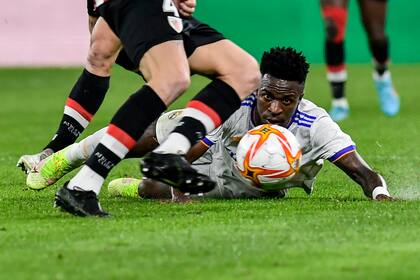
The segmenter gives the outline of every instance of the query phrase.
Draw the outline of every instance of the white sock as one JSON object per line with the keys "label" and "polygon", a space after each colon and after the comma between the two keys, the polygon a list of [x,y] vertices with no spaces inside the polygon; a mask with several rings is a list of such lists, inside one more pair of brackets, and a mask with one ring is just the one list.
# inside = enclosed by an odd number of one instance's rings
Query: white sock
{"label": "white sock", "polygon": [[173,132],[168,137],[161,145],[154,150],[155,152],[162,153],[184,154],[186,154],[191,147],[191,144],[187,138],[183,135],[179,133]]}
{"label": "white sock", "polygon": [[78,173],[69,182],[67,186],[67,188],[71,190],[86,191],[92,191],[96,193],[96,195],[98,195],[100,191],[105,179],[92,170],[91,168],[85,165],[84,165]]}
{"label": "white sock", "polygon": [[330,82],[343,82],[347,81],[348,76],[347,73],[346,69],[344,69],[342,70],[337,72],[333,72],[327,71],[327,80]]}
{"label": "white sock", "polygon": [[389,70],[387,70],[381,75],[379,75],[375,70],[373,73],[373,79],[376,80],[380,80],[389,79],[391,78],[391,74]]}
{"label": "white sock", "polygon": [[82,153],[82,151],[80,143],[75,143],[66,148],[65,155],[66,159],[71,163],[75,163],[79,161],[82,161],[87,160],[88,157],[84,157],[86,156]]}
{"label": "white sock", "polygon": [[334,99],[332,101],[332,105],[335,107],[340,107],[347,108],[349,107],[347,99],[344,97],[340,98]]}
{"label": "white sock", "polygon": [[66,152],[66,158],[71,162],[86,161],[91,155],[103,136],[105,135],[107,127],[104,128],[87,137],[78,143],[75,143],[69,146],[68,150]]}

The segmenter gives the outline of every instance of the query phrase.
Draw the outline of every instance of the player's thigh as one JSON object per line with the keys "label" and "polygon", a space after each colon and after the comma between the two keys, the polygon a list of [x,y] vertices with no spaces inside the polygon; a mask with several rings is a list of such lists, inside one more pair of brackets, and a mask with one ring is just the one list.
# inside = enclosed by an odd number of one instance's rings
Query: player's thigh
{"label": "player's thigh", "polygon": [[179,17],[176,8],[172,5],[170,0],[120,0],[118,1],[109,1],[99,7],[99,13],[104,18],[116,35],[120,38],[125,50],[132,61],[139,67],[140,61],[146,52],[158,45],[168,41],[182,40],[182,21]]}
{"label": "player's thigh", "polygon": [[387,0],[359,0],[360,12],[362,21],[365,29],[370,40],[379,40],[385,38],[385,25],[387,6]]}
{"label": "player's thigh", "polygon": [[90,16],[89,14],[88,25],[89,29],[89,33],[92,34],[93,29],[98,19],[98,17]]}
{"label": "player's thigh", "polygon": [[140,70],[144,77],[147,81],[149,86],[153,88],[163,101],[167,105],[171,103],[189,86],[190,80],[190,71],[182,40],[172,40],[153,46],[150,50],[146,51],[140,61]]}
{"label": "player's thigh", "polygon": [[235,67],[238,67],[247,63],[251,56],[238,46],[228,39],[224,39],[213,43],[201,46],[195,50],[193,54],[188,59],[191,69],[201,74],[210,75],[218,75],[223,76],[228,74],[233,71],[241,71]]}
{"label": "player's thigh", "polygon": [[90,45],[91,50],[95,52],[108,53],[112,53],[112,54],[116,52],[120,49],[121,45],[121,41],[112,30],[107,23],[103,18],[99,18],[95,24],[92,31],[91,40],[91,47]]}
{"label": "player's thigh", "polygon": [[231,41],[226,39],[202,46],[195,50],[188,60],[192,71],[205,75],[214,76],[226,82],[231,86],[239,93],[244,86],[243,79],[246,78],[247,72],[253,74],[255,70],[258,70],[258,65],[253,57]]}
{"label": "player's thigh", "polygon": [[140,61],[140,70],[148,81],[157,76],[164,76],[174,74],[177,72],[182,72],[189,71],[189,67],[182,40],[175,40],[162,43],[152,47],[145,53]]}

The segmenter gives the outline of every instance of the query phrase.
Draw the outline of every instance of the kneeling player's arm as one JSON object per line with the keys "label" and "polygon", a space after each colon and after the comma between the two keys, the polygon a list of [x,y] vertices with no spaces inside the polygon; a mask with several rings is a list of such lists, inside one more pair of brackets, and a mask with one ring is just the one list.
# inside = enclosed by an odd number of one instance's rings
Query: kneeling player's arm
{"label": "kneeling player's arm", "polygon": [[351,178],[361,186],[363,190],[365,195],[370,198],[377,200],[385,200],[392,199],[387,189],[387,185],[381,176],[367,166],[356,152],[352,152],[340,158],[333,163],[342,170]]}
{"label": "kneeling player's arm", "polygon": [[133,148],[129,152],[126,156],[126,158],[138,158],[142,157],[147,153],[153,150],[159,146],[156,135],[156,122],[158,121],[153,121],[155,122],[151,123]]}
{"label": "kneeling player's arm", "polygon": [[208,149],[209,147],[201,141],[199,141],[188,151],[186,155],[186,159],[191,163],[195,161],[201,157]]}

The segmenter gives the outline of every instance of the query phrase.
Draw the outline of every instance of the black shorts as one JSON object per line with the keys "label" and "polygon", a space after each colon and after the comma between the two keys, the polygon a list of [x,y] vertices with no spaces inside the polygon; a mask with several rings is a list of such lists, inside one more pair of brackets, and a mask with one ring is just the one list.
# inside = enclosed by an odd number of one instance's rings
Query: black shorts
{"label": "black shorts", "polygon": [[[191,56],[196,49],[201,46],[213,43],[221,40],[226,38],[220,32],[194,18],[192,18],[185,20],[184,18],[183,22],[184,28],[182,34],[184,45],[185,50],[187,57]],[[117,59],[116,63],[128,70],[133,71],[138,71],[138,63],[137,65],[133,63],[124,49],[122,49]]]}
{"label": "black shorts", "polygon": [[112,0],[104,3],[97,8],[100,16],[104,18],[107,23],[121,41],[125,50],[131,61],[138,65],[145,52],[154,46],[161,43],[172,40],[182,40],[182,20],[170,11],[167,12],[163,11],[163,0]]}
{"label": "black shorts", "polygon": [[99,15],[97,11],[94,6],[95,4],[94,5],[94,0],[87,0],[87,11],[89,16],[98,17],[99,17]]}
{"label": "black shorts", "polygon": [[182,37],[184,41],[184,46],[187,57],[191,56],[196,49],[201,46],[213,43],[221,40],[226,38],[222,34],[213,28],[206,24],[201,22],[194,18],[192,18],[183,20],[184,24],[183,23],[184,28],[182,33]]}

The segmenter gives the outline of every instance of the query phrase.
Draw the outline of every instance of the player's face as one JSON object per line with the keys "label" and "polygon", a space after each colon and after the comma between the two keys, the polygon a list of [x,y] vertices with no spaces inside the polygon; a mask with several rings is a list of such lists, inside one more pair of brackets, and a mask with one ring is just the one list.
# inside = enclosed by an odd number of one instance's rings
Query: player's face
{"label": "player's face", "polygon": [[265,74],[262,79],[260,88],[258,89],[257,96],[257,109],[255,113],[255,120],[259,126],[259,124],[269,123],[287,127],[291,120],[292,116],[296,109],[303,95],[304,84],[294,81],[289,81],[275,78],[267,74]]}

